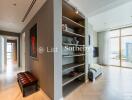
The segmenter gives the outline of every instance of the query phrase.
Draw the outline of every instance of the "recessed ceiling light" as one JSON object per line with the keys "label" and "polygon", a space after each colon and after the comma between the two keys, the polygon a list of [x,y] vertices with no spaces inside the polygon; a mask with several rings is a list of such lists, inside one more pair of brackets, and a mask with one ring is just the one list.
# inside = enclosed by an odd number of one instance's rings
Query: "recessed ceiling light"
{"label": "recessed ceiling light", "polygon": [[75,12],[77,14],[80,12],[76,9]]}
{"label": "recessed ceiling light", "polygon": [[16,3],[13,3],[13,6],[16,6]]}

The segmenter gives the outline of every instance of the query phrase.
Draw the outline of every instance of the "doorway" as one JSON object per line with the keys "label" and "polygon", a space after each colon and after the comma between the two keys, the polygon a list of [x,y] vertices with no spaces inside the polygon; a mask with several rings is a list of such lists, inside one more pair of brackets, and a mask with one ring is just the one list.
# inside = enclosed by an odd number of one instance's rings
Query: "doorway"
{"label": "doorway", "polygon": [[7,57],[7,65],[8,63],[17,64],[17,40],[11,41],[8,40],[7,43],[7,49],[6,53]]}
{"label": "doorway", "polygon": [[18,68],[18,47],[17,49],[18,45],[17,38],[7,38],[6,47],[6,71],[10,71],[10,69],[13,70],[17,70]]}
{"label": "doorway", "polygon": [[109,65],[117,66],[122,67],[132,68],[132,27],[127,27],[129,28],[124,28],[116,30],[111,31],[109,34],[109,49],[110,47],[109,54]]}
{"label": "doorway", "polygon": [[7,43],[7,54],[6,52],[7,56],[7,65],[10,63],[14,63],[13,58],[13,43]]}
{"label": "doorway", "polygon": [[12,68],[12,70],[16,70],[19,69],[19,38],[14,36],[0,36],[0,67],[1,65],[0,69],[0,73],[2,73],[6,72],[10,70],[9,68]]}
{"label": "doorway", "polygon": [[1,57],[0,62],[1,62],[0,65],[1,65],[0,68],[0,84],[1,82],[0,86],[0,88],[1,86],[0,91],[9,87],[15,83],[16,81],[16,76],[19,71],[21,71],[21,70],[19,66],[19,37],[15,36],[2,36],[4,35],[0,36],[0,59]]}

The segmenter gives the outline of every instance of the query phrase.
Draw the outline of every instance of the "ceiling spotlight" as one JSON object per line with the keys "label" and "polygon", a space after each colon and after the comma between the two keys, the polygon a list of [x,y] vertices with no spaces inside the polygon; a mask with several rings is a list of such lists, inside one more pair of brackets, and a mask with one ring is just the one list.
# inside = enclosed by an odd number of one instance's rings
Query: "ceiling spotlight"
{"label": "ceiling spotlight", "polygon": [[16,3],[13,3],[13,6],[16,6]]}
{"label": "ceiling spotlight", "polygon": [[75,8],[75,13],[78,14],[80,12],[76,9]]}

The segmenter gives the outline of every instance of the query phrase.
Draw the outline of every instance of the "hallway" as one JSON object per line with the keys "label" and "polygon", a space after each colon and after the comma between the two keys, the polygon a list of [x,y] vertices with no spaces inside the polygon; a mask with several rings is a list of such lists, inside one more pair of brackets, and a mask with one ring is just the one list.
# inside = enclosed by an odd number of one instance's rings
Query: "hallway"
{"label": "hallway", "polygon": [[7,65],[9,66],[5,67],[9,69],[1,74],[0,75],[0,100],[50,100],[46,94],[43,94],[45,93],[41,90],[40,90],[32,95],[31,95],[27,97],[23,98],[22,94],[17,82],[17,73],[22,72],[25,70],[21,69],[15,64],[9,61]]}
{"label": "hallway", "polygon": [[[6,69],[5,72],[0,73],[0,91],[4,90],[9,88],[16,83],[16,76],[18,72],[23,71],[22,69],[21,69],[15,64],[11,62],[8,62],[7,66],[8,65],[7,67],[6,65]],[[7,70],[7,68],[8,68],[8,69]]]}

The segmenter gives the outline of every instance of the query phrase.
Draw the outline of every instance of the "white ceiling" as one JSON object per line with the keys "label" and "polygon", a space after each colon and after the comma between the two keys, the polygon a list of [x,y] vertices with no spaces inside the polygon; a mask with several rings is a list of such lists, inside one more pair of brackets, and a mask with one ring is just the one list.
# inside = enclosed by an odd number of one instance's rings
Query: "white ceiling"
{"label": "white ceiling", "polygon": [[[89,18],[89,22],[94,26],[95,31],[99,31],[104,30],[108,28],[115,27],[128,24],[131,24],[132,19],[129,17],[132,16],[132,2],[131,3],[127,3],[130,2],[131,0],[70,0],[70,2],[76,6]],[[21,21],[25,14],[32,0],[0,0],[0,30],[2,30],[14,32],[21,32],[22,30],[32,18],[42,6],[45,2],[47,0],[37,0],[37,1],[28,16],[24,23],[22,22]],[[16,3],[16,6],[13,6],[14,3]]]}
{"label": "white ceiling", "polygon": [[129,16],[132,16],[132,0],[70,0],[70,2],[82,11],[89,19],[88,19],[90,24],[91,23],[93,26],[95,31],[102,31],[107,29],[110,28],[121,27],[119,26],[127,25],[132,23],[132,18]]}
{"label": "white ceiling", "polygon": [[94,16],[89,18],[89,24],[90,22],[93,26],[94,30],[98,32],[103,31],[110,29],[123,27],[126,26],[132,25],[132,2],[127,2],[129,3],[126,3],[122,5],[107,11]]}
{"label": "white ceiling", "polygon": [[118,6],[127,2],[132,1],[130,0],[69,0],[69,2],[70,2],[82,11],[86,16],[91,17],[89,16],[94,16],[95,15],[103,12]]}
{"label": "white ceiling", "polygon": [[[0,30],[2,30],[14,32],[18,32],[18,33],[22,31],[22,30],[26,25],[32,18],[42,6],[45,2],[47,0],[37,0],[33,8],[29,14],[26,20],[24,21],[26,22],[21,22],[32,1],[33,0],[0,0]],[[12,5],[16,3],[16,6]]]}

